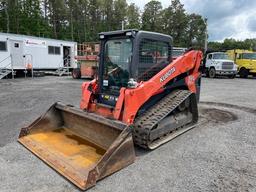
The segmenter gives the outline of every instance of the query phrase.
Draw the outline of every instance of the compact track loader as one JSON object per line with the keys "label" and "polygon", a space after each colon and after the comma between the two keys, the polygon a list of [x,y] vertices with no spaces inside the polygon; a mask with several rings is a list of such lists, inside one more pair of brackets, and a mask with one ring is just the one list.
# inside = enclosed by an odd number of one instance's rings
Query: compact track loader
{"label": "compact track loader", "polygon": [[95,185],[97,181],[133,163],[135,159],[134,144],[147,149],[153,149],[194,127],[198,120],[198,112],[197,103],[199,99],[200,87],[200,75],[199,68],[202,57],[201,51],[192,50],[172,61],[172,38],[168,35],[131,29],[119,31],[105,32],[98,34],[101,42],[98,77],[90,82],[83,82],[82,87],[82,96],[79,109],[62,103],[56,103],[43,115],[27,127],[21,129],[19,142],[60,173],[80,188],[85,190]]}

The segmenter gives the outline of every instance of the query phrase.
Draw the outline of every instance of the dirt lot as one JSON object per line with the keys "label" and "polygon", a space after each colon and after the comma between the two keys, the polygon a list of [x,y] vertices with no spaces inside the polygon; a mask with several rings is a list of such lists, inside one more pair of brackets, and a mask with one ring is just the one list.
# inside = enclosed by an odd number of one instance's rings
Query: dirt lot
{"label": "dirt lot", "polygon": [[[256,83],[256,79],[207,79],[203,78],[202,83],[200,111],[202,124],[172,141],[151,152],[146,151],[136,148],[137,159],[135,163],[130,166],[99,182],[91,191],[141,191],[175,191],[179,192],[186,191],[256,191]],[[57,192],[68,191],[79,191],[79,190],[16,142],[20,128],[30,123],[56,101],[60,101],[78,106],[79,104],[81,80],[74,80],[68,77],[42,77],[44,78],[5,80],[0,80],[0,192],[13,191],[37,191],[44,192],[53,191]]]}

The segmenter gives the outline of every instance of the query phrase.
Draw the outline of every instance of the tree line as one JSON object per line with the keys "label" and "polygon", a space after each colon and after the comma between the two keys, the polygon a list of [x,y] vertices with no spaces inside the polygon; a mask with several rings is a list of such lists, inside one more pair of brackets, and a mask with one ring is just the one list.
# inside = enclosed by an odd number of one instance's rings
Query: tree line
{"label": "tree line", "polygon": [[[126,0],[0,0],[0,31],[21,34],[75,41],[79,42],[94,41],[98,40],[98,33],[103,31],[120,30],[122,26],[126,29],[133,28],[164,33],[173,36],[174,46],[189,47],[193,39],[197,39],[201,48],[204,46],[206,24],[204,19],[201,15],[193,13],[191,14],[187,13],[182,3],[178,0],[171,0],[170,5],[166,8],[163,7],[160,1],[154,0],[149,1],[144,7],[143,11],[133,3],[128,4]],[[238,41],[234,39],[225,39],[224,42],[209,42],[208,48],[217,51],[237,48],[242,49],[256,49],[256,39],[247,39],[243,41]]]}
{"label": "tree line", "polygon": [[209,50],[216,51],[223,51],[235,49],[242,49],[256,51],[256,39],[250,39],[240,40],[236,40],[232,38],[228,38],[221,42],[209,42],[208,47]]}
{"label": "tree line", "polygon": [[98,38],[97,34],[103,31],[120,30],[123,24],[124,28],[134,28],[151,31],[160,32],[173,36],[175,46],[189,47],[192,39],[197,39],[203,47],[204,42],[206,25],[202,16],[197,14],[188,14],[179,0],[171,0],[170,4],[167,8],[163,8],[161,2],[153,0],[147,3],[142,11],[133,3],[128,4],[126,0],[0,0],[0,31],[21,34],[77,41],[77,42],[92,41],[97,41]]}

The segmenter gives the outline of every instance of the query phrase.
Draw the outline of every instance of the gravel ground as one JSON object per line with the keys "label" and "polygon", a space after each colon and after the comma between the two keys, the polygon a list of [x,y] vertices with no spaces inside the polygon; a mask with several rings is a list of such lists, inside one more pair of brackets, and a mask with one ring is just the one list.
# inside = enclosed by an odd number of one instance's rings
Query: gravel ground
{"label": "gravel ground", "polygon": [[[151,152],[136,148],[137,159],[135,163],[97,183],[90,191],[94,192],[103,191],[141,191],[175,191],[179,192],[188,191],[256,191],[256,96],[256,79],[209,79],[203,78],[202,82],[200,112],[203,123],[199,126]],[[44,78],[5,80],[0,80],[0,192],[19,191],[23,192],[36,191],[42,192],[55,191],[79,191],[77,188],[46,165],[22,146],[16,142],[20,128],[30,123],[56,101],[60,101],[79,106],[81,80],[74,80],[68,77],[42,77]]]}

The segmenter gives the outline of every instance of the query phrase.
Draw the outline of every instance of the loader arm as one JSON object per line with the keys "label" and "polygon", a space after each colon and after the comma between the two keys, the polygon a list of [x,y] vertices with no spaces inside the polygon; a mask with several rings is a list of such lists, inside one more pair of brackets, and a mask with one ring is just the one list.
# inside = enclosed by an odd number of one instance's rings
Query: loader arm
{"label": "loader arm", "polygon": [[171,63],[165,68],[147,82],[142,82],[138,88],[134,89],[126,89],[125,91],[124,106],[125,112],[123,117],[123,121],[129,124],[133,123],[135,117],[140,107],[150,98],[156,93],[163,89],[168,82],[183,73],[187,72],[190,74],[186,78],[186,82],[190,91],[194,93],[196,92],[196,86],[195,82],[198,78],[200,74],[198,71],[198,66],[199,68],[202,56],[201,51],[191,51]]}

